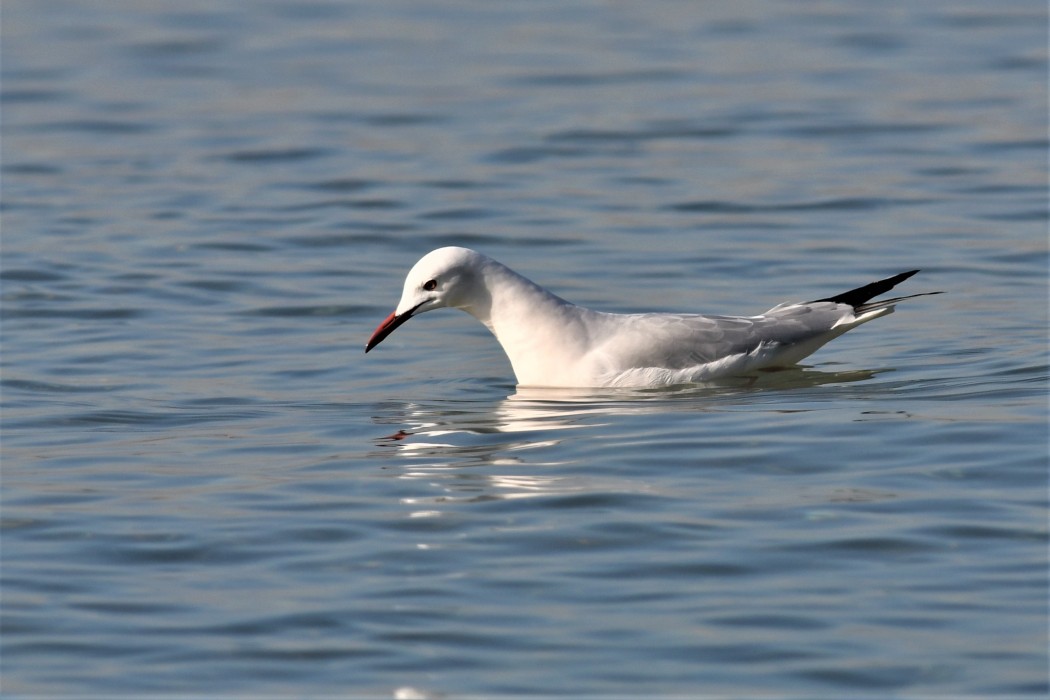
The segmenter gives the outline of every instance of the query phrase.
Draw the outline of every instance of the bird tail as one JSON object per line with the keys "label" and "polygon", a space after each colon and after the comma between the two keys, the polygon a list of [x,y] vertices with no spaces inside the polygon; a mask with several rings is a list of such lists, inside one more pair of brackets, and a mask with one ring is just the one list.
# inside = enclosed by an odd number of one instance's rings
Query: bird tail
{"label": "bird tail", "polygon": [[891,308],[897,303],[901,301],[918,297],[941,294],[944,292],[940,291],[934,291],[909,295],[865,303],[855,307],[855,313],[862,313],[883,308]]}
{"label": "bird tail", "polygon": [[867,312],[890,308],[895,304],[906,299],[942,293],[942,292],[928,292],[899,297],[878,301],[870,301],[875,297],[892,289],[898,284],[916,274],[920,270],[912,270],[881,280],[876,281],[849,291],[830,297],[816,300],[810,303],[828,302],[848,305],[853,307],[856,314],[863,314]]}

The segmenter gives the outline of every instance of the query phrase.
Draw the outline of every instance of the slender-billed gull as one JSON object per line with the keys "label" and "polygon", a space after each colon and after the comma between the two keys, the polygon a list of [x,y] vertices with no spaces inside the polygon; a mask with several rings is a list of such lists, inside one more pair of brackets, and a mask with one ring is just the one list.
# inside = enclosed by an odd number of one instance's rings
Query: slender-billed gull
{"label": "slender-billed gull", "polygon": [[650,387],[706,382],[765,369],[793,366],[829,341],[859,325],[892,312],[897,302],[924,294],[870,301],[919,271],[914,269],[831,297],[803,303],[783,303],[756,317],[666,313],[619,314],[600,312],[572,304],[481,253],[461,247],[444,247],[426,254],[408,273],[399,305],[376,329],[365,346],[366,354],[411,317],[442,307],[459,308],[475,317],[495,335],[509,359],[519,385],[543,387]]}

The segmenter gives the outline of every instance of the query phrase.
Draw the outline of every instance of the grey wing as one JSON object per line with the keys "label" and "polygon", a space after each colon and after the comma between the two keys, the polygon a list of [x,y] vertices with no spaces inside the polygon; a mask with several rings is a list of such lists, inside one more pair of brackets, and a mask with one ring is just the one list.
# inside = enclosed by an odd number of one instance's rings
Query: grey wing
{"label": "grey wing", "polygon": [[636,349],[637,359],[633,366],[644,366],[655,351],[662,359],[661,365],[671,369],[686,369],[734,355],[749,353],[764,345],[789,346],[827,334],[838,321],[852,313],[852,307],[836,303],[818,302],[816,303],[783,305],[756,317],[680,314],[638,314],[630,317],[635,337],[645,337],[645,343]]}

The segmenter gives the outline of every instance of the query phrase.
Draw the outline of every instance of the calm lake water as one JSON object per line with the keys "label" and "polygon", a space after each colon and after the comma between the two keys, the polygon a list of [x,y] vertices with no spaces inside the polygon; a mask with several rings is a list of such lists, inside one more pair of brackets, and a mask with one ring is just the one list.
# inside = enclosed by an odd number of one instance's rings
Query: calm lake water
{"label": "calm lake water", "polygon": [[[1048,688],[1047,387],[1047,9],[1044,1],[589,3],[9,0],[3,6],[2,687],[5,697],[326,697],[433,698],[539,696],[1046,697]],[[412,321],[366,357],[363,342],[399,299],[404,272],[427,250],[447,244],[474,246],[574,301],[605,310],[758,313],[780,302],[829,295],[902,270],[923,268],[900,293],[940,290],[836,341],[795,369],[751,385],[612,393],[518,391],[497,343],[468,316],[447,310]]]}

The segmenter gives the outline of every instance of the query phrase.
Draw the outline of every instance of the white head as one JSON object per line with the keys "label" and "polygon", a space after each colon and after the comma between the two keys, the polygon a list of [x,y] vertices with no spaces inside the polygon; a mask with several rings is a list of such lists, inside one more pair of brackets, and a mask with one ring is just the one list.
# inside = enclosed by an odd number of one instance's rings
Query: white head
{"label": "white head", "polygon": [[406,278],[401,299],[395,311],[378,326],[364,347],[366,353],[411,317],[430,310],[448,307],[468,310],[486,302],[487,296],[481,274],[483,267],[491,260],[476,251],[459,247],[443,247],[428,253],[413,266]]}

